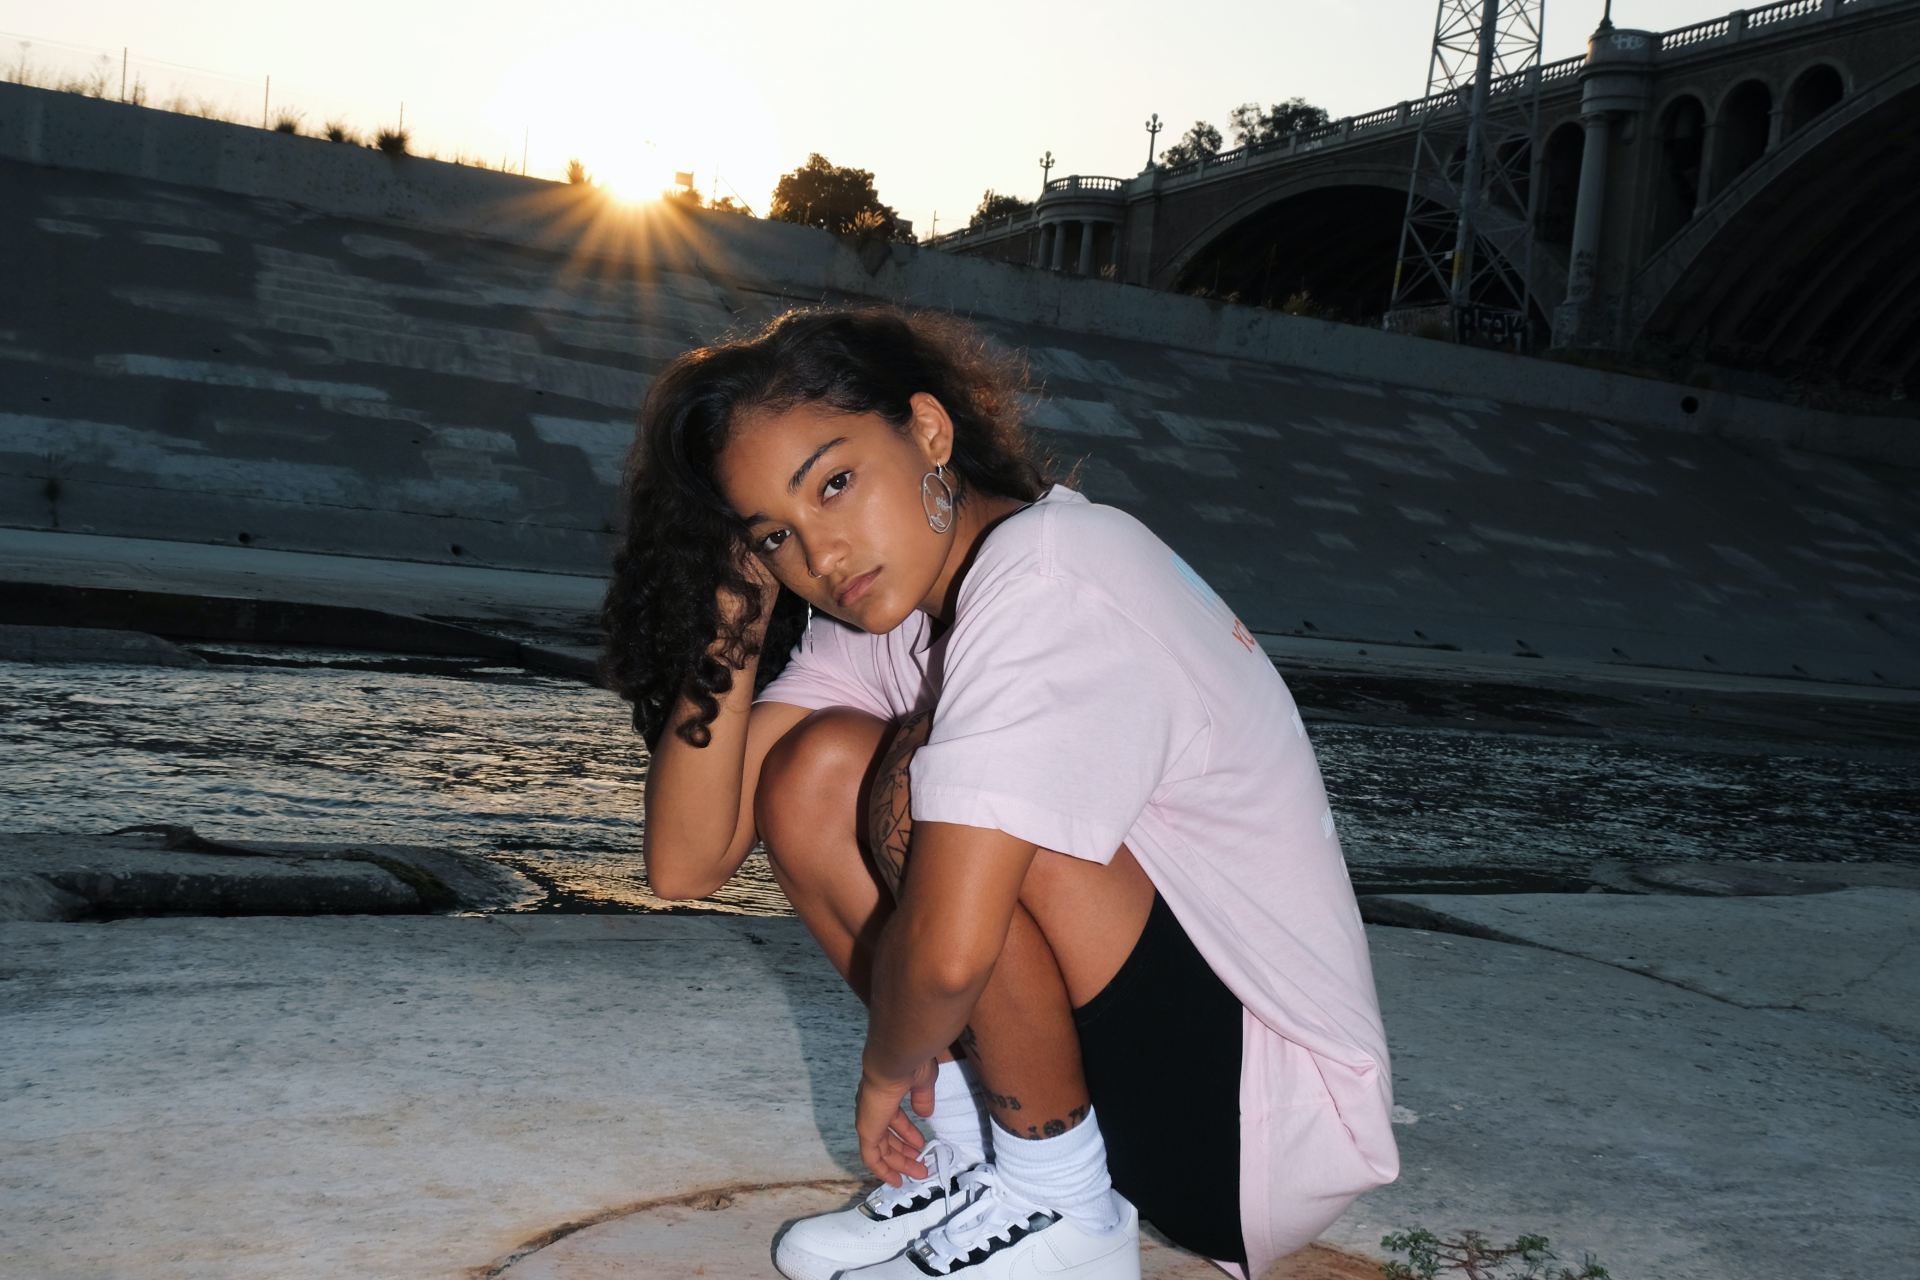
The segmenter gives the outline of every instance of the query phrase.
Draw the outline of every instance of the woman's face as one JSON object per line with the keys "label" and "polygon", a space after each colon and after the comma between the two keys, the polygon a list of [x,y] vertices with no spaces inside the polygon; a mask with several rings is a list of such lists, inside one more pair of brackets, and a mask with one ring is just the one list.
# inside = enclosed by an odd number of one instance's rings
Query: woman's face
{"label": "woman's face", "polygon": [[931,530],[921,499],[921,477],[949,456],[952,426],[943,409],[931,395],[913,396],[913,416],[904,432],[875,414],[848,415],[818,404],[750,416],[737,426],[717,461],[717,480],[733,511],[746,521],[748,542],[780,583],[817,609],[874,634],[889,631],[931,600],[947,560],[953,536]]}

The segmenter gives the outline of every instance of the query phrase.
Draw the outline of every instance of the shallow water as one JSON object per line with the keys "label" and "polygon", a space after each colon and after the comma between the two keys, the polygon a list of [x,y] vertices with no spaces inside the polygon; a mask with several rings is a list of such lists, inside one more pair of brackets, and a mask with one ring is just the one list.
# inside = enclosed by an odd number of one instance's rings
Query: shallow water
{"label": "shallow water", "polygon": [[[473,852],[524,871],[550,890],[547,908],[639,910],[662,905],[645,891],[639,852],[647,754],[615,696],[570,680],[457,662],[208,645],[197,650],[221,662],[201,668],[0,664],[0,830],[91,832],[158,822],[185,824],[212,838],[420,843]],[[1308,723],[1357,888],[1584,888],[1593,862],[1743,859],[1919,862],[1920,797],[1910,760],[1876,761],[1705,746],[1659,746],[1592,738],[1312,721]],[[785,902],[757,854],[711,906],[754,914],[785,914]]]}

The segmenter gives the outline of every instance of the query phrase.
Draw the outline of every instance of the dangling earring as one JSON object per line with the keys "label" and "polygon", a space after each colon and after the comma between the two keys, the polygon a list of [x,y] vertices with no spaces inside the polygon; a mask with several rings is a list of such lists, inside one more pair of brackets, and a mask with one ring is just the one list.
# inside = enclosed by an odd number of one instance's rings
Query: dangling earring
{"label": "dangling earring", "polygon": [[[921,485],[923,506],[929,526],[936,533],[945,533],[951,527],[954,498],[954,491],[945,477],[943,464],[936,464],[936,471],[923,474]],[[938,484],[939,491],[934,491],[933,484]]]}

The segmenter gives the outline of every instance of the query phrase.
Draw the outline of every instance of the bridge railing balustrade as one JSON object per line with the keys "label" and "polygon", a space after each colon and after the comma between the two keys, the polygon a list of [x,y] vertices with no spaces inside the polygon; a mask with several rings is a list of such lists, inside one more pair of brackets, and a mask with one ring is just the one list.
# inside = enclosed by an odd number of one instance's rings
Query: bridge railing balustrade
{"label": "bridge railing balustrade", "polygon": [[1826,7],[1825,0],[1780,0],[1782,2],[1746,11],[1746,27],[1750,30],[1816,14]]}
{"label": "bridge railing balustrade", "polygon": [[1072,175],[1059,179],[1049,180],[1044,190],[1049,193],[1064,190],[1117,191],[1125,187],[1127,180],[1115,177],[1078,175]]}

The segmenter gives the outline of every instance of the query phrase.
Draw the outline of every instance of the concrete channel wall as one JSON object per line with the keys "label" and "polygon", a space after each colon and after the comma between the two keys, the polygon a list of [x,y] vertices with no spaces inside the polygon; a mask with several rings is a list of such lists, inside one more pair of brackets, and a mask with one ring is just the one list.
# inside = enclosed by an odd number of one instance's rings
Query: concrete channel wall
{"label": "concrete channel wall", "polygon": [[654,373],[682,349],[810,301],[873,298],[955,309],[1028,354],[1046,393],[1031,420],[1081,473],[1089,496],[1131,509],[1183,553],[1260,632],[1371,643],[1920,685],[1920,511],[1911,484],[1920,453],[1910,422],[1851,418],[1308,320],[723,215],[616,206],[577,188],[17,86],[0,84],[0,524],[585,573],[604,571],[633,413]]}

